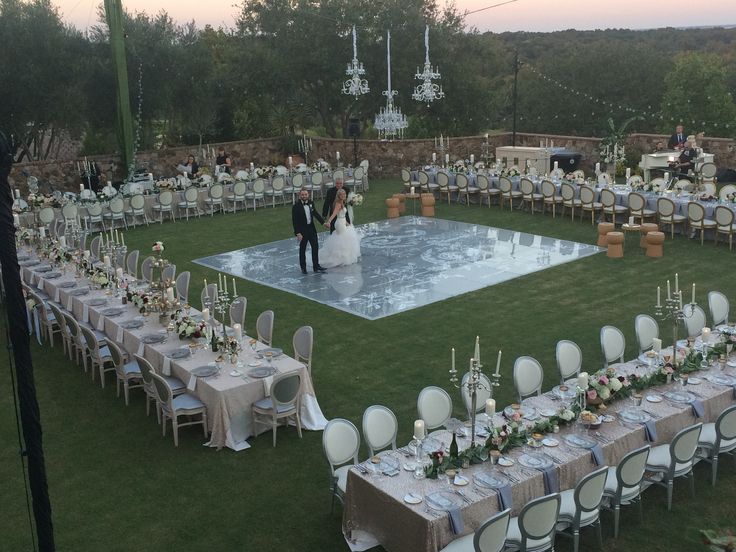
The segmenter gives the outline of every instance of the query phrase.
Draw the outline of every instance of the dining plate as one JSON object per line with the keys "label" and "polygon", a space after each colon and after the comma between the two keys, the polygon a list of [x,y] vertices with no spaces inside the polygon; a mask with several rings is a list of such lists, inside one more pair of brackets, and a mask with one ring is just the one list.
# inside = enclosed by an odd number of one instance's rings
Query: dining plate
{"label": "dining plate", "polygon": [[52,269],[53,268],[49,265],[44,265],[46,266],[41,266],[34,269],[35,272],[43,273],[50,272]]}
{"label": "dining plate", "polygon": [[55,271],[53,272],[49,272],[45,275],[45,279],[54,279],[59,278],[62,274],[61,272]]}
{"label": "dining plate", "polygon": [[443,447],[442,442],[432,437],[426,437],[422,442],[422,451],[427,454],[430,454],[437,451],[442,450]]}
{"label": "dining plate", "polygon": [[93,298],[85,302],[90,306],[95,307],[105,305],[107,304],[107,299],[103,298]]}
{"label": "dining plate", "polygon": [[673,402],[688,404],[696,399],[695,395],[687,391],[668,391],[663,393],[664,397]]}
{"label": "dining plate", "polygon": [[573,386],[562,385],[558,385],[552,388],[552,393],[559,398],[564,400],[568,400],[574,398],[577,392],[576,388]]}
{"label": "dining plate", "polygon": [[662,398],[660,396],[654,395],[648,395],[647,394],[646,399],[648,402],[657,403],[662,402]]}
{"label": "dining plate", "polygon": [[81,296],[86,295],[91,291],[87,288],[77,288],[79,289],[74,289],[69,292],[70,295],[75,296]]}
{"label": "dining plate", "polygon": [[557,411],[553,409],[542,409],[539,411],[542,416],[547,417],[552,417],[557,415]]}
{"label": "dining plate", "polygon": [[459,486],[464,486],[468,485],[469,481],[467,477],[457,474],[454,478],[452,482],[454,485]]}
{"label": "dining plate", "polygon": [[410,461],[403,464],[402,468],[406,471],[410,471],[411,472],[415,471],[415,470],[417,466],[416,462],[414,462]]}
{"label": "dining plate", "polygon": [[594,447],[598,442],[594,439],[583,435],[573,434],[566,434],[563,438],[569,445],[580,448],[584,448],[588,449]]}
{"label": "dining plate", "polygon": [[729,386],[736,385],[736,379],[726,374],[709,374],[703,377],[710,382],[718,385]]}
{"label": "dining plate", "polygon": [[627,422],[634,423],[643,423],[648,421],[652,419],[652,418],[647,412],[642,409],[638,407],[627,407],[622,409],[618,412],[619,418]]}
{"label": "dining plate", "polygon": [[273,357],[277,357],[283,354],[283,350],[279,348],[277,348],[270,347],[258,351],[258,353],[264,356],[268,353],[270,352],[271,353]]}
{"label": "dining plate", "polygon": [[698,385],[702,383],[702,381],[700,378],[696,377],[689,377],[688,380],[688,385]]}
{"label": "dining plate", "polygon": [[547,437],[549,438],[543,438],[542,443],[543,445],[549,447],[555,447],[559,445],[559,441],[556,439]]}
{"label": "dining plate", "polygon": [[547,456],[540,454],[529,453],[525,453],[520,456],[518,460],[519,464],[523,466],[528,468],[539,469],[545,469],[551,466],[552,462]]}
{"label": "dining plate", "polygon": [[405,503],[412,504],[418,504],[422,502],[422,498],[421,495],[413,493],[409,493],[405,495],[403,499]]}
{"label": "dining plate", "polygon": [[448,511],[458,509],[463,506],[463,501],[462,497],[449,491],[436,491],[426,496],[426,503],[433,509],[443,511]]}
{"label": "dining plate", "polygon": [[218,370],[217,366],[213,365],[205,365],[196,368],[191,371],[191,375],[192,374],[198,377],[207,377],[216,374]]}
{"label": "dining plate", "polygon": [[26,261],[22,263],[18,263],[21,264],[22,266],[31,267],[36,266],[42,263],[41,262],[40,260],[29,260],[31,261]]}
{"label": "dining plate", "polygon": [[64,281],[66,282],[61,282],[57,284],[57,287],[63,289],[72,288],[76,286],[76,282],[74,281]]}
{"label": "dining plate", "polygon": [[101,314],[108,317],[115,317],[121,315],[124,311],[124,309],[120,307],[110,307],[112,308],[108,308],[101,311]]}
{"label": "dining plate", "polygon": [[180,349],[175,349],[166,354],[170,359],[181,359],[186,358],[190,356],[190,352],[189,348],[178,348]]}
{"label": "dining plate", "polygon": [[502,466],[503,467],[508,467],[513,466],[515,462],[513,459],[503,456],[498,459],[498,465]]}
{"label": "dining plate", "polygon": [[396,458],[389,454],[379,454],[380,461],[378,467],[379,471],[387,475],[390,474],[394,474],[400,470],[400,463]]}
{"label": "dining plate", "polygon": [[248,365],[250,367],[256,367],[261,366],[262,362],[257,360],[255,361],[249,362]]}
{"label": "dining plate", "polygon": [[475,483],[480,487],[496,489],[509,485],[510,481],[507,477],[494,471],[492,472],[481,471],[473,475]]}
{"label": "dining plate", "polygon": [[230,372],[230,376],[235,377],[239,377],[243,375],[244,374],[240,371],[238,370],[234,370]]}
{"label": "dining plate", "polygon": [[532,406],[522,405],[519,409],[515,409],[511,406],[507,406],[504,410],[504,415],[510,419],[513,415],[516,412],[520,413],[521,417],[528,420],[532,420],[538,418],[539,414],[536,409]]}
{"label": "dining plate", "polygon": [[144,325],[144,321],[137,319],[132,319],[130,320],[122,321],[119,326],[125,329],[137,329],[143,326]]}
{"label": "dining plate", "polygon": [[273,375],[276,371],[273,367],[261,367],[259,368],[254,368],[248,371],[248,376],[255,378],[264,378]]}
{"label": "dining plate", "polygon": [[166,334],[147,334],[141,337],[141,342],[148,344],[152,344],[161,343],[166,340]]}
{"label": "dining plate", "polygon": [[643,363],[648,365],[651,364],[657,364],[659,359],[659,355],[653,351],[647,351],[639,355],[638,360]]}

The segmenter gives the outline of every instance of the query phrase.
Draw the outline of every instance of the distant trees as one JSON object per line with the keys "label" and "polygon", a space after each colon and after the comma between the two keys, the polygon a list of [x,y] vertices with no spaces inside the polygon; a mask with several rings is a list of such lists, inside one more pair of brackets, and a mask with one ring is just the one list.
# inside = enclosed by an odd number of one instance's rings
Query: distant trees
{"label": "distant trees", "polygon": [[[464,135],[511,128],[514,53],[519,53],[518,131],[606,136],[609,118],[617,127],[634,116],[629,132],[669,132],[676,121],[683,120],[689,131],[718,136],[736,136],[736,107],[732,95],[736,82],[735,29],[612,31],[483,34],[465,29],[462,15],[452,5],[440,8],[437,0],[242,0],[233,29],[196,28],[193,22],[179,26],[166,13],[126,15],[126,42],[131,100],[134,116],[140,103],[141,149],[270,136],[289,136],[306,130],[332,136],[346,136],[349,118],[360,119],[365,137],[375,136],[372,118],[386,99],[380,93],[386,88],[385,31],[392,30],[392,82],[399,94],[395,101],[410,120],[407,137],[429,137],[440,134]],[[112,152],[116,148],[114,82],[106,26],[102,22],[85,35],[64,25],[50,0],[0,0],[0,98],[0,129],[20,136],[24,159],[55,157],[60,135],[84,136],[84,153]],[[411,99],[416,68],[424,62],[423,29],[429,22],[431,62],[440,68],[446,98],[427,106]],[[371,92],[357,100],[341,94],[345,65],[352,59],[351,25],[358,27],[358,54],[366,69]]]}

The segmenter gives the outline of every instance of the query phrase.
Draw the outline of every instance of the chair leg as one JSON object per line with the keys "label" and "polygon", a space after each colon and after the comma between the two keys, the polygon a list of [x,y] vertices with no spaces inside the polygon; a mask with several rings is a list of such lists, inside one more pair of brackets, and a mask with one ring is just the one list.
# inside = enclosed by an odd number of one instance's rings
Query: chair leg
{"label": "chair leg", "polygon": [[574,552],[578,552],[579,550],[579,541],[580,539],[579,530],[574,530],[573,533],[573,548]]}
{"label": "chair leg", "polygon": [[718,460],[718,456],[715,452],[714,455],[712,459],[712,486],[714,487],[716,486],[717,472]]}
{"label": "chair leg", "polygon": [[673,482],[670,478],[667,483],[667,505],[668,511],[671,511],[672,500],[673,490]]}
{"label": "chair leg", "polygon": [[618,537],[619,531],[620,509],[620,505],[616,504],[614,508],[614,538],[617,539]]}
{"label": "chair leg", "polygon": [[178,447],[178,424],[177,422],[178,418],[176,414],[172,412],[172,430],[174,438],[175,447]]}
{"label": "chair leg", "polygon": [[603,547],[602,531],[600,519],[596,522],[596,530],[598,541],[599,549],[602,549]]}
{"label": "chair leg", "polygon": [[694,473],[695,472],[691,471],[689,476],[687,477],[689,478],[691,495],[694,499],[695,495],[695,482]]}

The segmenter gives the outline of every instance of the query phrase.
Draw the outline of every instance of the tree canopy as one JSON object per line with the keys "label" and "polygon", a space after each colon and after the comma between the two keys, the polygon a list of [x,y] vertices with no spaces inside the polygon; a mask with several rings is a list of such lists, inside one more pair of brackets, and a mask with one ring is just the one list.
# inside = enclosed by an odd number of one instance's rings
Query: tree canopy
{"label": "tree canopy", "polygon": [[[736,84],[735,29],[565,31],[553,33],[481,33],[465,27],[463,16],[451,3],[443,7],[435,0],[243,0],[232,29],[197,28],[194,21],[180,26],[164,11],[154,15],[125,13],[125,26],[131,106],[135,115],[140,107],[140,149],[271,136],[287,136],[300,132],[345,137],[350,118],[360,119],[364,137],[375,137],[373,117],[386,100],[381,93],[386,87],[386,30],[392,31],[392,87],[399,92],[394,101],[410,119],[406,137],[430,137],[440,134],[469,135],[511,128],[515,55],[519,56],[517,118],[518,131],[578,135],[606,136],[611,119],[617,127],[633,118],[628,130],[642,132],[668,132],[680,120],[691,131],[726,137],[736,136],[736,107],[732,93]],[[86,154],[115,151],[114,72],[103,14],[98,14],[99,24],[84,34],[64,24],[49,0],[0,0],[0,41],[5,55],[0,56],[0,129],[21,136],[26,159],[55,157],[59,136],[83,137]],[[416,69],[424,63],[424,24],[430,25],[430,62],[440,70],[446,98],[428,105],[412,100]],[[347,63],[352,59],[351,26],[357,26],[358,58],[364,63],[371,92],[356,100],[340,93]]]}

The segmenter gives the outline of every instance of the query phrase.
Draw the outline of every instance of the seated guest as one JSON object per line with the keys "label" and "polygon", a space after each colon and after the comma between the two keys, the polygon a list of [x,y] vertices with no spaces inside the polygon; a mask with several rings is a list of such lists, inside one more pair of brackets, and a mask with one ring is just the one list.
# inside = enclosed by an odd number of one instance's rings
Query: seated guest
{"label": "seated guest", "polygon": [[194,178],[198,175],[199,167],[195,160],[194,155],[189,155],[186,161],[182,162],[182,163],[178,168],[181,173],[186,175],[190,178]]}
{"label": "seated guest", "polygon": [[654,151],[656,153],[666,151],[665,147],[664,142],[660,141],[656,143]]}
{"label": "seated guest", "polygon": [[675,170],[678,171],[681,176],[687,176],[689,169],[695,171],[695,166],[697,155],[695,149],[691,147],[691,141],[686,140],[682,151],[677,161],[670,163],[670,167]]}
{"label": "seated guest", "polygon": [[685,147],[685,143],[687,139],[687,135],[684,133],[684,129],[683,125],[677,125],[675,134],[671,136],[668,142],[668,149],[681,149]]}
{"label": "seated guest", "polygon": [[221,170],[229,174],[231,173],[231,168],[232,164],[230,156],[225,152],[225,148],[223,146],[219,146],[216,158],[216,165],[221,167]]}

